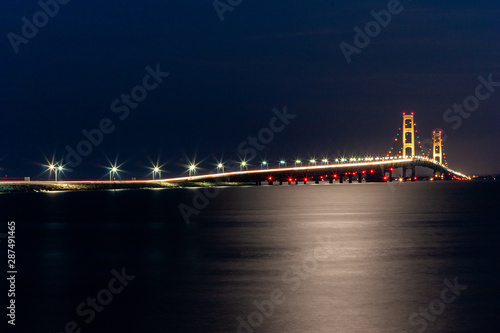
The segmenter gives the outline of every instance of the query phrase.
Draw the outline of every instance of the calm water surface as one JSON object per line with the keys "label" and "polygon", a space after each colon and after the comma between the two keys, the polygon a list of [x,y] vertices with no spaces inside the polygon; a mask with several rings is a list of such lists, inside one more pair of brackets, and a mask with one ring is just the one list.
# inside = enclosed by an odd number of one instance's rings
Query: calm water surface
{"label": "calm water surface", "polygon": [[[193,208],[194,189],[0,194],[1,231],[5,233],[7,221],[16,221],[18,279],[16,298],[18,306],[16,332],[126,332],[288,332],[292,333],[369,332],[500,332],[498,317],[500,307],[499,184],[467,182],[421,182],[398,184],[334,184],[221,188],[206,208],[191,216],[187,226],[177,207],[181,202]],[[121,272],[123,267],[130,278],[127,286],[115,294],[104,291],[113,277],[111,270]],[[107,304],[94,310],[84,303],[98,295]],[[83,301],[86,315],[79,315],[76,310]]]}

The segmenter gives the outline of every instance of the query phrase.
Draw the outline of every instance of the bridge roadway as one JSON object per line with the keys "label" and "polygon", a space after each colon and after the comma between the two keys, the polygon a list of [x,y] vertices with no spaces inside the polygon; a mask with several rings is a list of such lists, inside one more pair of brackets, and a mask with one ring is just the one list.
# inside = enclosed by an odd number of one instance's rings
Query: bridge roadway
{"label": "bridge roadway", "polygon": [[[415,176],[415,166],[427,167],[434,170],[434,174],[438,173],[442,174],[445,179],[470,179],[467,175],[461,173],[451,169],[430,159],[425,157],[416,156],[414,157],[389,159],[381,158],[378,160],[372,159],[368,161],[352,163],[342,163],[322,165],[314,165],[295,167],[287,167],[267,169],[246,170],[214,174],[199,175],[188,177],[182,177],[167,179],[163,181],[219,181],[217,180],[254,182],[265,181],[276,181],[291,182],[303,181],[304,179],[317,181],[322,177],[331,179],[335,174],[339,178],[348,178],[350,182],[354,178],[361,179],[362,176],[368,181],[379,181],[392,180],[392,169],[402,168],[408,170],[412,170],[412,176]],[[387,179],[383,178],[387,175]]]}
{"label": "bridge roadway", "polygon": [[453,170],[426,157],[415,156],[415,157],[387,159],[379,158],[361,162],[350,162],[322,165],[316,165],[249,170],[235,171],[169,178],[141,180],[88,180],[40,181],[1,181],[0,185],[19,185],[78,184],[87,185],[110,184],[143,184],[168,182],[174,183],[206,181],[211,182],[220,182],[224,181],[237,182],[254,182],[258,184],[262,181],[280,181],[285,182],[316,181],[323,177],[331,180],[335,174],[341,182],[345,178],[350,180],[354,179],[360,181],[362,176],[367,181],[381,181],[392,180],[392,169],[402,168],[413,171],[412,178],[416,166],[426,167],[434,170],[434,174],[438,172],[442,174],[445,179],[471,179],[468,176]]}

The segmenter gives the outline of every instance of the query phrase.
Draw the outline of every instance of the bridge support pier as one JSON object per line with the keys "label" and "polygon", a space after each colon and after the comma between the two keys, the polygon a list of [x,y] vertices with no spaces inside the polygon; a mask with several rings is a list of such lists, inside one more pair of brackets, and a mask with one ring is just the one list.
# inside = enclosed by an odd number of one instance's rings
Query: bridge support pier
{"label": "bridge support pier", "polygon": [[305,178],[304,180],[304,184],[307,184],[307,180]]}
{"label": "bridge support pier", "polygon": [[402,173],[403,181],[405,182],[407,181],[406,176],[407,178],[407,168],[408,167],[404,166],[402,168]]}
{"label": "bridge support pier", "polygon": [[298,184],[298,180],[295,180],[295,184],[297,185]]}
{"label": "bridge support pier", "polygon": [[333,178],[330,178],[329,183],[332,184],[333,182]]}
{"label": "bridge support pier", "polygon": [[279,180],[279,185],[282,185],[283,183],[282,179]]}
{"label": "bridge support pier", "polygon": [[260,186],[261,185],[261,181],[259,180],[256,181],[256,186]]}
{"label": "bridge support pier", "polygon": [[348,175],[349,183],[352,183],[352,175]]}
{"label": "bridge support pier", "polygon": [[360,173],[358,173],[358,183],[362,183],[362,174]]}
{"label": "bridge support pier", "polygon": [[339,183],[341,183],[342,184],[344,179],[343,178],[345,177],[341,176],[339,178]]}
{"label": "bridge support pier", "polygon": [[319,180],[317,180],[316,179],[315,184],[319,184]]}
{"label": "bridge support pier", "polygon": [[411,169],[412,170],[411,181],[416,181],[416,172],[415,168],[416,170],[415,166],[412,166]]}

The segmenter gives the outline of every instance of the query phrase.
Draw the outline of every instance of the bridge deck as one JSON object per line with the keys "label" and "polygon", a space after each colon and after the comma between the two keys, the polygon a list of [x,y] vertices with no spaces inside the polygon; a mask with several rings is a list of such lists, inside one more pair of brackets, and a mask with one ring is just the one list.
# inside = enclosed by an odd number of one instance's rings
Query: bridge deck
{"label": "bridge deck", "polygon": [[314,165],[295,167],[288,167],[265,169],[235,171],[220,173],[214,173],[190,176],[157,179],[153,180],[76,180],[60,181],[56,182],[52,181],[1,181],[0,184],[5,185],[28,184],[102,184],[119,183],[126,184],[176,182],[195,181],[207,181],[221,179],[265,179],[268,175],[272,175],[276,177],[284,177],[293,174],[316,173],[345,172],[343,171],[356,172],[363,170],[375,169],[379,172],[387,168],[410,167],[417,166],[426,167],[434,170],[440,172],[448,173],[459,178],[470,178],[468,176],[453,170],[428,158],[416,156],[412,158],[402,158],[373,160],[354,163],[342,163],[322,165]]}

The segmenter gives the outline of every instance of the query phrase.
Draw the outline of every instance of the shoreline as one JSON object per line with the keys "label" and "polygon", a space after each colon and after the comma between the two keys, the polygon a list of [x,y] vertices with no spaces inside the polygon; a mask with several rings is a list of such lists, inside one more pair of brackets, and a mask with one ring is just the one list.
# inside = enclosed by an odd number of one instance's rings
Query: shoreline
{"label": "shoreline", "polygon": [[117,183],[79,184],[63,183],[31,184],[27,183],[19,184],[0,184],[0,193],[7,193],[44,192],[77,191],[94,191],[111,190],[156,189],[164,189],[187,188],[201,187],[224,186],[239,186],[250,185],[250,183],[244,182],[160,182],[156,183],[148,182],[136,182],[132,183]]}
{"label": "shoreline", "polygon": [[[4,184],[0,183],[0,193],[15,193],[38,192],[46,193],[47,192],[55,192],[68,191],[66,192],[87,191],[124,190],[155,189],[170,189],[189,188],[210,187],[221,186],[228,187],[251,186],[255,186],[255,182],[195,182],[191,181],[173,182],[147,182],[136,181],[124,183],[117,182],[107,183],[102,182],[98,183],[57,183],[53,182],[47,183],[30,183]],[[498,179],[473,179],[472,182],[498,182]],[[440,180],[437,182],[449,182],[446,180]],[[428,182],[428,180],[420,180],[419,182]],[[399,183],[397,180],[392,183]],[[371,183],[380,183],[378,182],[368,182]]]}

